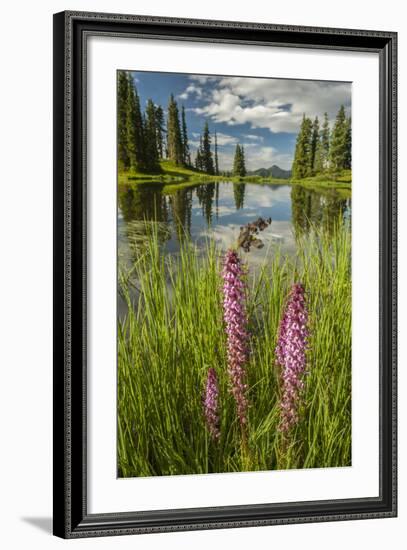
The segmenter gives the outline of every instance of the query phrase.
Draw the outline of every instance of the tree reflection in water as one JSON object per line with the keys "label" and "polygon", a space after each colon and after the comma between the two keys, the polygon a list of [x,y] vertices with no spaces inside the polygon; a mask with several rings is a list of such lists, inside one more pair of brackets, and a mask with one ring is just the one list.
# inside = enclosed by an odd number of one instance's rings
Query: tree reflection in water
{"label": "tree reflection in water", "polygon": [[295,236],[299,237],[307,233],[312,226],[317,227],[321,227],[331,234],[338,219],[348,218],[350,221],[351,203],[351,199],[342,197],[339,192],[335,190],[329,190],[322,193],[296,185],[291,188],[291,205],[292,223]]}
{"label": "tree reflection in water", "polygon": [[122,230],[125,232],[125,236],[131,251],[136,258],[137,252],[145,246],[147,237],[148,225],[146,222],[159,222],[157,225],[157,232],[160,242],[163,243],[170,239],[170,234],[168,229],[169,213],[169,200],[162,192],[163,185],[159,183],[154,183],[154,185],[144,184],[140,184],[134,187],[121,187],[118,193],[118,204],[125,223]]}
{"label": "tree reflection in water", "polygon": [[[203,215],[209,227],[212,225],[213,208],[214,198],[216,201],[217,195],[216,183],[212,183],[199,185],[196,189],[196,193],[199,203],[202,208]],[[217,209],[217,203],[216,206]]]}
{"label": "tree reflection in water", "polygon": [[234,183],[233,186],[234,199],[236,208],[236,210],[242,209],[244,206],[244,201],[246,184],[244,183]]}
{"label": "tree reflection in water", "polygon": [[190,237],[191,227],[192,197],[193,188],[184,188],[176,191],[169,196],[169,201],[171,208],[172,218],[176,233],[179,241],[186,237]]}
{"label": "tree reflection in water", "polygon": [[182,239],[192,237],[196,240],[211,227],[216,227],[218,232],[229,226],[243,226],[249,219],[261,216],[265,218],[271,217],[275,223],[274,227],[277,232],[278,223],[286,221],[290,223],[295,239],[307,233],[311,226],[322,227],[331,233],[339,216],[350,220],[351,200],[336,190],[317,190],[305,188],[297,185],[291,187],[285,186],[278,187],[265,185],[260,188],[255,184],[223,182],[209,183],[174,189],[166,187],[164,183],[155,181],[129,186],[120,186],[118,194],[118,205],[124,222],[119,225],[119,250],[121,255],[130,255],[133,261],[147,244],[148,225],[154,223],[160,243],[167,246],[168,251],[176,252]]}

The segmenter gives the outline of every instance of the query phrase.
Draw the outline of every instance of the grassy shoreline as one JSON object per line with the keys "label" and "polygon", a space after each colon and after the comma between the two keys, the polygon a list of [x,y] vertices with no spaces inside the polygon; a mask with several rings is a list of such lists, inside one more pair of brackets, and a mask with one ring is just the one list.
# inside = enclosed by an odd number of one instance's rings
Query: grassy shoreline
{"label": "grassy shoreline", "polygon": [[119,172],[118,177],[118,181],[119,185],[137,185],[155,182],[165,185],[166,191],[170,192],[178,189],[196,185],[228,181],[235,183],[247,183],[263,185],[298,185],[309,188],[322,189],[332,189],[341,190],[345,192],[351,190],[351,170],[345,171],[336,176],[322,175],[297,180],[293,178],[287,179],[264,177],[252,175],[248,175],[243,177],[235,176],[213,175],[207,174],[191,169],[178,166],[169,161],[161,161],[162,172],[159,174],[146,174],[139,172]]}

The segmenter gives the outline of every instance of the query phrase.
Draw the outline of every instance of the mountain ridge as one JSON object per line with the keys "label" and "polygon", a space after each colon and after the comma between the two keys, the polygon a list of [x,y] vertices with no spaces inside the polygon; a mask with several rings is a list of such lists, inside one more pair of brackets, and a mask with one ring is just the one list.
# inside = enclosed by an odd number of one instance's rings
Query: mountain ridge
{"label": "mountain ridge", "polygon": [[281,179],[289,179],[292,174],[291,170],[287,170],[283,169],[276,165],[272,165],[271,167],[267,168],[260,168],[256,170],[248,172],[249,175],[255,175],[263,177],[271,177]]}

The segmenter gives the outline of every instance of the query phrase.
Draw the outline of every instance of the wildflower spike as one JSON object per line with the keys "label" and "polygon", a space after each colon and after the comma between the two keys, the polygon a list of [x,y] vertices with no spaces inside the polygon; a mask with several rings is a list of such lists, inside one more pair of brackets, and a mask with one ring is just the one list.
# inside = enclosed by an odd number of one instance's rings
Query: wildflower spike
{"label": "wildflower spike", "polygon": [[247,326],[248,322],[245,304],[245,292],[244,271],[241,260],[235,250],[229,249],[226,253],[222,273],[223,283],[223,301],[224,319],[226,324],[227,344],[228,373],[230,378],[231,390],[235,400],[237,409],[237,415],[243,429],[247,423],[247,414],[248,402],[246,394],[247,389],[246,378],[246,371],[245,367],[248,359],[248,335]]}
{"label": "wildflower spike", "polygon": [[204,413],[207,426],[210,434],[214,441],[217,441],[220,437],[219,423],[218,404],[219,392],[217,375],[214,368],[209,368],[208,371],[205,390],[204,401]]}
{"label": "wildflower spike", "polygon": [[287,305],[279,329],[278,341],[276,349],[277,362],[281,368],[281,374],[282,396],[280,406],[280,421],[279,430],[285,434],[299,421],[298,410],[301,390],[304,386],[303,376],[305,372],[308,331],[308,313],[306,305],[304,288],[302,284],[294,284],[291,289]]}

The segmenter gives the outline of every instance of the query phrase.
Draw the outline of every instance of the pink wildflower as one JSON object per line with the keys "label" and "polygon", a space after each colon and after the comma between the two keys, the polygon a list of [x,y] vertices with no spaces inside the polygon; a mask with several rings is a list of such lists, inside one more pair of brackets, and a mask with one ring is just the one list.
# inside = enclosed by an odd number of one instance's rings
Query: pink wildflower
{"label": "pink wildflower", "polygon": [[223,302],[224,318],[226,325],[228,370],[231,386],[231,391],[235,399],[239,421],[243,428],[247,422],[247,414],[248,402],[246,394],[247,389],[245,368],[248,358],[248,337],[247,326],[248,322],[245,304],[245,294],[244,271],[241,260],[235,250],[229,249],[226,253],[222,273],[223,283]]}
{"label": "pink wildflower", "polygon": [[214,368],[209,368],[207,378],[204,399],[204,414],[209,432],[213,440],[217,441],[220,436],[219,424],[218,405],[219,389],[217,376]]}
{"label": "pink wildflower", "polygon": [[281,415],[279,430],[286,433],[299,421],[298,412],[300,394],[304,386],[303,376],[305,372],[308,330],[307,326],[308,320],[308,313],[306,305],[304,287],[300,284],[294,284],[291,289],[288,302],[279,328],[278,343],[276,349],[277,363],[281,366],[282,392],[282,397],[280,405]]}

